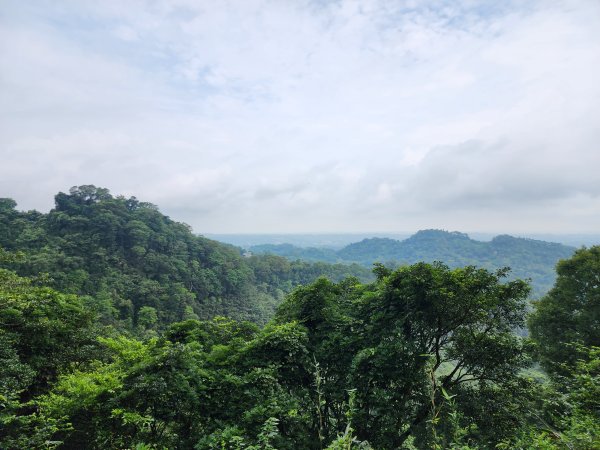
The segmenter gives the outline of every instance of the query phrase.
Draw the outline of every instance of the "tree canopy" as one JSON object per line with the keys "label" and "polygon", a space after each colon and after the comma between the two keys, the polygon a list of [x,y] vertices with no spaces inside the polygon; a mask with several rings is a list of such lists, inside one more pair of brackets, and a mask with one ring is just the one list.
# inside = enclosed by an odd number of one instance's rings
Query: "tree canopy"
{"label": "tree canopy", "polygon": [[[508,269],[492,270],[470,266],[452,268],[440,262],[421,262],[396,268],[376,264],[370,281],[350,276],[356,267],[288,261],[274,255],[242,257],[238,249],[193,236],[187,226],[170,221],[153,206],[112,195],[106,190],[85,186],[57,196],[57,207],[48,214],[17,212],[13,201],[0,201],[0,238],[8,250],[0,249],[0,448],[260,450],[423,449],[595,449],[600,447],[600,347],[598,343],[598,303],[600,247],[582,249],[559,264],[556,286],[536,304],[529,320],[530,337],[522,336],[527,317],[529,284],[511,277]],[[265,312],[267,307],[276,310],[271,319]]]}
{"label": "tree canopy", "polygon": [[128,330],[136,329],[141,332],[164,329],[167,324],[189,318],[206,319],[221,315],[265,324],[285,295],[298,285],[310,282],[323,275],[337,281],[351,275],[357,275],[365,281],[372,278],[368,269],[359,266],[333,265],[321,263],[289,262],[283,258],[268,256],[243,257],[240,249],[195,235],[187,225],[179,223],[160,213],[156,206],[131,197],[112,196],[107,189],[87,185],[71,188],[69,192],[55,195],[55,207],[47,214],[17,211],[15,202],[9,198],[0,200],[0,248],[24,253],[24,257],[3,265],[23,276],[36,276],[41,273],[49,274],[49,285],[62,292],[86,296],[104,323]]}
{"label": "tree canopy", "polygon": [[544,297],[534,304],[535,309],[528,322],[532,336],[538,344],[538,352],[546,370],[552,373],[561,372],[565,364],[572,367],[577,363],[578,355],[576,345],[587,347],[600,347],[600,246],[595,246],[588,249],[584,248],[579,250],[570,258],[559,262],[556,269],[558,275],[554,288]]}

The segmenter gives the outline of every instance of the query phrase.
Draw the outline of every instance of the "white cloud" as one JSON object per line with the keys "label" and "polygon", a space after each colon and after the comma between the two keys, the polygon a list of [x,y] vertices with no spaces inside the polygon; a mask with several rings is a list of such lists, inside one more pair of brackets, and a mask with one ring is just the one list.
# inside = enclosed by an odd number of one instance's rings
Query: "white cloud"
{"label": "white cloud", "polygon": [[600,114],[600,7],[596,2],[542,1],[527,4],[459,1],[434,3],[374,1],[304,2],[238,1],[225,2],[167,1],[26,3],[14,1],[0,5],[0,188],[3,195],[14,197],[23,208],[50,208],[52,194],[76,184],[96,184],[155,203],[174,218],[187,221],[199,232],[412,230],[429,226],[487,231],[590,231],[600,226],[600,184],[594,169],[600,166],[598,118]]}

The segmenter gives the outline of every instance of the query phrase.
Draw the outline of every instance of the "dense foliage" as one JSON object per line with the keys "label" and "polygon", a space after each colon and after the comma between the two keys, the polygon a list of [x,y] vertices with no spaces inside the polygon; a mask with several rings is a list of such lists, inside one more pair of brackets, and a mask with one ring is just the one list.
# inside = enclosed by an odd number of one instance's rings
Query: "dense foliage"
{"label": "dense foliage", "polygon": [[578,356],[575,345],[586,347],[600,347],[600,246],[578,250],[570,259],[561,261],[557,266],[557,278],[555,286],[548,294],[535,304],[535,310],[528,323],[533,337],[539,344],[538,352],[545,369],[551,373],[559,373],[564,369],[569,369],[577,364]]}
{"label": "dense foliage", "polygon": [[[322,278],[310,286],[296,289],[279,309],[276,318],[261,331],[253,324],[220,319],[205,322],[190,320],[170,326],[161,338],[141,342],[123,337],[102,338],[72,367],[50,373],[51,388],[44,393],[24,385],[19,400],[34,405],[36,413],[20,417],[15,407],[5,422],[11,426],[4,442],[12,446],[30,436],[33,444],[42,440],[61,443],[61,448],[131,448],[137,443],[173,448],[241,448],[253,445],[272,445],[274,449],[322,448],[347,433],[378,448],[396,448],[409,440],[420,447],[450,440],[455,427],[471,426],[471,434],[466,439],[490,445],[510,436],[511,422],[519,419],[518,405],[526,398],[527,382],[518,375],[527,362],[523,340],[511,332],[523,323],[527,284],[519,281],[502,283],[503,274],[470,267],[452,270],[443,265],[422,263],[392,272],[379,266],[377,282],[365,285],[351,278],[337,284]],[[477,408],[459,406],[509,397],[509,406],[495,411],[494,427],[484,424]],[[7,271],[3,294],[12,298],[19,285],[30,286],[29,282]],[[458,415],[456,424],[430,420],[446,413],[448,399],[455,395],[461,398],[453,410]],[[90,322],[78,320],[66,324],[71,332],[89,336]],[[12,351],[12,358],[24,362],[28,347]],[[86,343],[73,340],[70,351],[87,348]],[[15,304],[15,310],[26,311],[26,305]],[[19,434],[19,424],[27,433]]]}
{"label": "dense foliage", "polygon": [[[600,449],[600,361],[598,303],[600,246],[582,250],[559,264],[556,286],[537,303],[529,320],[532,340],[514,333],[526,325],[529,286],[524,281],[511,279],[507,269],[492,271],[471,266],[452,268],[442,263],[417,263],[395,269],[376,264],[372,283],[341,275],[351,267],[291,262],[276,256],[241,257],[236,249],[192,236],[187,228],[130,199],[114,198],[103,190],[82,188],[57,196],[57,208],[48,214],[16,212],[14,202],[2,202],[0,237],[9,250],[0,250],[0,449],[194,449],[198,450],[387,449]],[[242,317],[236,298],[247,308],[263,307],[254,296],[246,304],[243,295],[259,293],[272,299],[291,289],[267,325],[209,314],[192,286],[186,289],[190,268],[197,256],[199,272],[210,270],[226,290],[228,272],[249,274],[235,295],[224,289],[221,305],[230,305],[233,316]],[[123,291],[124,282],[157,285],[160,303],[148,303],[153,294],[133,298],[133,316],[119,315],[117,299],[142,293],[135,287]],[[128,231],[132,226],[126,202],[135,204],[129,211],[150,229],[142,256],[136,256]],[[179,316],[174,313],[181,303],[192,308]],[[312,281],[321,269],[335,281],[323,277]],[[180,284],[187,294],[172,289]]]}
{"label": "dense foliage", "polygon": [[307,261],[322,261],[332,263],[358,263],[368,267],[377,262],[395,266],[423,261],[427,262],[442,261],[451,267],[462,267],[468,265],[473,265],[491,270],[496,270],[503,267],[511,267],[513,277],[531,279],[534,294],[540,296],[551,288],[555,278],[554,267],[559,259],[569,257],[575,249],[564,245],[530,239],[518,238],[506,235],[497,236],[491,242],[484,242],[471,239],[464,233],[435,230],[423,230],[402,241],[386,238],[372,238],[348,245],[338,251],[322,248],[300,248],[289,244],[271,245],[261,245],[250,247],[253,252],[259,254],[269,253],[293,259],[301,259]]}
{"label": "dense foliage", "polygon": [[337,251],[329,248],[305,247],[300,247],[288,243],[284,244],[264,244],[254,245],[249,248],[255,254],[271,254],[285,257],[292,260],[300,259],[300,260],[316,262],[314,261],[333,263],[339,262],[342,258],[339,256]]}
{"label": "dense foliage", "polygon": [[369,270],[359,266],[316,264],[307,264],[299,261],[291,263],[282,258],[258,256],[248,259],[241,256],[240,249],[193,235],[188,225],[175,222],[159,212],[155,206],[132,198],[114,197],[105,189],[92,186],[73,187],[69,194],[59,193],[55,198],[56,207],[47,214],[17,211],[15,202],[10,199],[0,199],[0,246],[10,251],[23,251],[26,257],[7,265],[24,277],[45,273],[49,274],[51,286],[61,292],[85,295],[104,322],[125,329],[162,329],[166,324],[189,318],[207,319],[219,315],[263,323],[271,316],[275,307],[293,287],[312,281],[323,275],[337,281],[349,276],[357,276],[366,281],[371,278]]}

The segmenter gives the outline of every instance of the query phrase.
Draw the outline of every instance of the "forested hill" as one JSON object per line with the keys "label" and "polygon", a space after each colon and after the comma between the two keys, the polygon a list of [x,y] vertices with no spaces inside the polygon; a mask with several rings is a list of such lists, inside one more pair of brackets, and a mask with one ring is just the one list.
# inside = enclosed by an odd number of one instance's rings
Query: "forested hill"
{"label": "forested hill", "polygon": [[[580,250],[557,265],[557,280],[552,290],[531,307],[528,340],[514,332],[526,326],[529,286],[522,280],[507,281],[505,272],[471,267],[452,269],[445,264],[421,262],[393,269],[378,265],[374,282],[361,283],[351,277],[336,283],[316,276],[326,274],[332,279],[369,270],[363,267],[289,261],[277,255],[242,257],[240,249],[193,235],[188,226],[170,220],[150,204],[112,195],[107,190],[85,185],[56,195],[56,207],[47,214],[16,211],[14,200],[0,200],[0,449],[34,449],[329,450],[352,449],[600,449],[600,334],[596,320],[600,315],[600,246]],[[263,322],[281,295],[297,283],[306,283],[286,296],[266,326],[212,315],[221,314]],[[500,256],[517,254],[514,238],[500,237],[490,243]],[[412,239],[431,238],[432,249],[442,234],[427,231]],[[449,237],[469,245],[468,237],[454,233]],[[537,254],[550,247],[538,242]],[[546,373],[537,373],[534,359]]]}
{"label": "forested hill", "polygon": [[442,261],[452,267],[460,267],[471,265],[493,269],[507,267],[511,267],[513,276],[521,278],[531,278],[535,296],[542,294],[552,287],[555,277],[554,267],[559,260],[570,257],[576,248],[560,244],[503,235],[497,236],[489,242],[473,240],[467,234],[437,230],[423,230],[402,241],[388,238],[370,238],[349,245],[339,250],[312,248],[303,249],[287,245],[267,245],[251,247],[254,253],[271,253],[290,258],[298,258],[310,261],[344,262],[348,263],[352,262],[371,267],[374,262],[389,263],[393,265],[412,264],[421,261],[432,262],[437,260]]}
{"label": "forested hill", "polygon": [[241,249],[194,235],[188,226],[174,221],[160,212],[156,206],[132,198],[115,197],[106,189],[82,185],[55,196],[55,208],[45,215],[36,211],[19,212],[13,199],[0,199],[0,247],[10,252],[22,252],[21,256],[8,266],[23,276],[37,276],[42,273],[50,275],[52,287],[62,292],[85,295],[89,304],[105,322],[127,329],[154,329],[172,322],[192,318],[205,319],[220,315],[262,323],[269,319],[275,307],[294,286],[311,282],[323,274],[336,282],[350,275],[357,276],[363,281],[372,280],[370,270],[358,265],[311,264],[299,261],[292,263],[281,257],[266,256],[242,257]]}

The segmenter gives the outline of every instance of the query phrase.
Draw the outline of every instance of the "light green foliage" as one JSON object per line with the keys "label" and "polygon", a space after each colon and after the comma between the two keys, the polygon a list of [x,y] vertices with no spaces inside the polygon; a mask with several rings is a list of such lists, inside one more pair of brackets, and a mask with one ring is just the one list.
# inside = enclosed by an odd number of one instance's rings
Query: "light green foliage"
{"label": "light green foliage", "polygon": [[138,327],[143,330],[147,330],[152,328],[157,325],[158,320],[158,316],[156,308],[151,307],[147,306],[142,306],[138,312],[138,317],[137,319]]}
{"label": "light green foliage", "polygon": [[4,351],[18,359],[20,364],[26,366],[35,373],[35,380],[26,388],[33,392],[46,386],[56,375],[61,368],[73,362],[86,360],[85,345],[93,342],[92,317],[83,307],[80,299],[72,295],[65,295],[46,287],[36,286],[32,280],[18,276],[13,272],[0,268],[0,338],[5,342]]}
{"label": "light green foliage", "polygon": [[249,443],[248,440],[240,429],[236,427],[228,427],[201,439],[199,443],[194,448],[198,450],[278,450],[272,445],[272,441],[279,435],[278,427],[278,419],[272,417],[266,420],[253,443]]}
{"label": "light green foliage", "polygon": [[[0,448],[34,448],[49,440],[49,436],[66,425],[60,415],[46,420],[35,414],[29,402],[34,396],[45,391],[61,372],[76,364],[83,364],[96,354],[95,343],[96,330],[92,324],[92,315],[84,309],[80,299],[72,295],[64,295],[49,288],[36,285],[40,281],[20,277],[8,270],[0,268]],[[1,253],[3,260],[15,259],[15,255]],[[53,448],[56,443],[47,443],[48,448]]]}
{"label": "light green foliage", "polygon": [[111,360],[107,363],[98,362],[81,371],[62,376],[50,393],[37,399],[40,413],[48,420],[59,418],[73,425],[63,427],[53,435],[66,448],[129,448],[139,442],[159,448],[231,448],[258,449],[291,448],[272,445],[273,440],[280,439],[276,415],[287,416],[284,421],[288,427],[298,420],[290,412],[299,405],[278,385],[277,364],[273,364],[263,352],[292,349],[301,336],[293,326],[277,327],[247,343],[257,332],[255,326],[242,324],[226,319],[218,319],[213,322],[190,321],[175,325],[168,334],[173,340],[152,340],[146,344],[125,338],[101,339]]}

